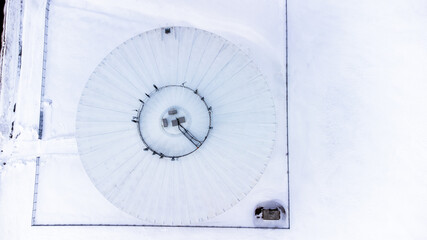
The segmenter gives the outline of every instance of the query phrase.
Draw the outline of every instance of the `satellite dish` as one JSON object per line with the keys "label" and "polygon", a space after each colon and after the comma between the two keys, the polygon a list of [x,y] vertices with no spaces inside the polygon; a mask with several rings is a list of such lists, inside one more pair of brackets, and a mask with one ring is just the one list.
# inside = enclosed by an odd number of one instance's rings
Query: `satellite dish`
{"label": "satellite dish", "polygon": [[147,31],[128,40],[109,53],[96,68],[87,82],[80,99],[76,122],[76,137],[81,160],[88,175],[98,190],[114,205],[126,212],[149,223],[169,225],[186,225],[205,221],[228,210],[245,197],[257,183],[269,161],[275,141],[276,120],[273,99],[267,83],[254,62],[242,51],[232,43],[217,35],[203,30],[187,27],[171,27]]}

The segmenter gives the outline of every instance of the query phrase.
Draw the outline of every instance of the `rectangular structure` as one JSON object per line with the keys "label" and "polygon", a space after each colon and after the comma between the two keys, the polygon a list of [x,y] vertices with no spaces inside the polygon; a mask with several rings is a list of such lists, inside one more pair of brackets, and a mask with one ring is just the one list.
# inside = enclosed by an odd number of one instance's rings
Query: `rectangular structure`
{"label": "rectangular structure", "polygon": [[[57,152],[43,153],[38,161],[37,184],[33,221],[33,225],[115,225],[138,226],[189,226],[206,227],[289,228],[288,146],[287,139],[287,93],[286,6],[284,1],[277,0],[265,3],[254,0],[247,1],[242,9],[240,3],[221,0],[221,4],[215,3],[195,3],[189,4],[184,1],[161,1],[157,3],[146,1],[116,1],[110,0],[99,3],[81,3],[69,0],[48,1],[48,30],[45,40],[45,58],[42,97],[42,107],[43,139],[59,139],[51,142],[50,149],[61,149]],[[89,78],[96,67],[111,50],[136,35],[153,29],[172,25],[202,29],[223,37],[235,45],[249,57],[265,77],[274,104],[275,118],[275,137],[272,144],[271,155],[260,177],[247,195],[225,212],[207,220],[190,224],[167,224],[143,220],[122,211],[107,200],[92,183],[81,162],[76,141],[76,122],[77,108],[83,90]],[[263,206],[262,218],[256,218],[256,210]],[[164,28],[169,37],[174,34],[173,28]],[[159,123],[166,127],[165,119],[160,118]],[[167,114],[174,115],[178,112],[170,110]],[[227,94],[232,97],[234,92],[230,89]],[[260,112],[256,115],[262,119],[264,113]],[[214,117],[216,109],[212,107],[212,113]],[[250,122],[235,126],[239,128]],[[244,149],[244,151],[254,151],[257,149]],[[250,109],[256,111],[256,105]],[[234,171],[231,167],[226,171]]]}

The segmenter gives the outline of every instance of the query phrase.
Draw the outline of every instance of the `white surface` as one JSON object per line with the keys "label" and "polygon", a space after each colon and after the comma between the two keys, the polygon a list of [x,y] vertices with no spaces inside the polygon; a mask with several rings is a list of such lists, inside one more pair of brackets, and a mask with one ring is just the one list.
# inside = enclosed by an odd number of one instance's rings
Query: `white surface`
{"label": "white surface", "polygon": [[[427,23],[426,2],[421,0],[399,1],[304,1],[289,1],[289,59],[290,109],[291,209],[291,230],[268,230],[226,229],[95,227],[91,228],[69,227],[30,227],[34,165],[33,159],[29,164],[18,163],[19,153],[14,153],[14,162],[1,169],[0,188],[0,231],[4,239],[91,239],[95,238],[112,239],[168,239],[171,235],[176,239],[383,239],[425,239],[427,220],[427,183],[425,175],[427,168],[427,132],[426,95],[427,35],[425,28]],[[228,16],[219,19],[206,15],[206,21],[235,28],[232,14],[243,8],[223,8]],[[167,4],[146,10],[152,15],[160,14],[155,9],[195,16],[191,11]],[[249,18],[255,24],[263,19],[253,13]],[[125,11],[119,5],[116,10],[135,15],[133,11]],[[27,7],[36,10],[35,6],[27,2]],[[274,5],[267,13],[276,12]],[[92,6],[88,1],[81,5]],[[28,20],[35,20],[26,14]]]}

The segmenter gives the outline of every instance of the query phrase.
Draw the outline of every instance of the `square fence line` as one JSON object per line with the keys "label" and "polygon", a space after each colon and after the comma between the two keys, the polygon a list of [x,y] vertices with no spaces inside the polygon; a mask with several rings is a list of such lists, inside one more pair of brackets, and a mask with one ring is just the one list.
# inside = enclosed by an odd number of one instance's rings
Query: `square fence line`
{"label": "square fence line", "polygon": [[[206,228],[236,228],[259,229],[270,229],[268,228],[249,227],[227,226],[189,226],[185,225],[181,226],[163,225],[135,224],[36,224],[37,201],[39,177],[40,160],[40,156],[36,158],[35,177],[32,213],[31,226],[114,226],[137,227],[183,227]],[[288,219],[289,227],[280,229],[290,229],[290,205],[289,160],[289,148],[288,103],[288,23],[287,4],[288,0],[285,0],[285,51],[286,87],[286,140],[287,138],[286,145],[287,175],[288,195]],[[45,15],[44,41],[43,46],[43,56],[42,79],[40,106],[40,110],[38,139],[42,139],[43,129],[43,106],[45,90],[46,74],[47,50],[48,28],[50,1],[52,0],[47,0],[46,4]]]}

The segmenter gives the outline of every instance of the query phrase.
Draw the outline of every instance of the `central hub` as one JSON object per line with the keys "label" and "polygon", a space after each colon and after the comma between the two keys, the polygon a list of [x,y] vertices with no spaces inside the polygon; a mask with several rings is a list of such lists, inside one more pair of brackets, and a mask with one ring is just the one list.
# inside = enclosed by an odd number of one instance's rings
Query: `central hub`
{"label": "central hub", "polygon": [[159,155],[161,158],[166,157],[176,159],[190,154],[199,149],[207,138],[211,128],[211,108],[206,102],[203,96],[200,95],[197,90],[181,85],[169,85],[158,88],[156,85],[154,91],[146,95],[145,99],[141,100],[142,104],[138,118],[138,125],[141,138],[145,146],[145,151],[150,151],[155,155]]}
{"label": "central hub", "polygon": [[169,134],[176,135],[182,134],[180,130],[179,129],[179,125],[184,126],[182,127],[188,128],[191,123],[191,117],[190,113],[183,108],[178,106],[175,106],[168,108],[163,115],[161,122],[161,125],[165,131]]}

